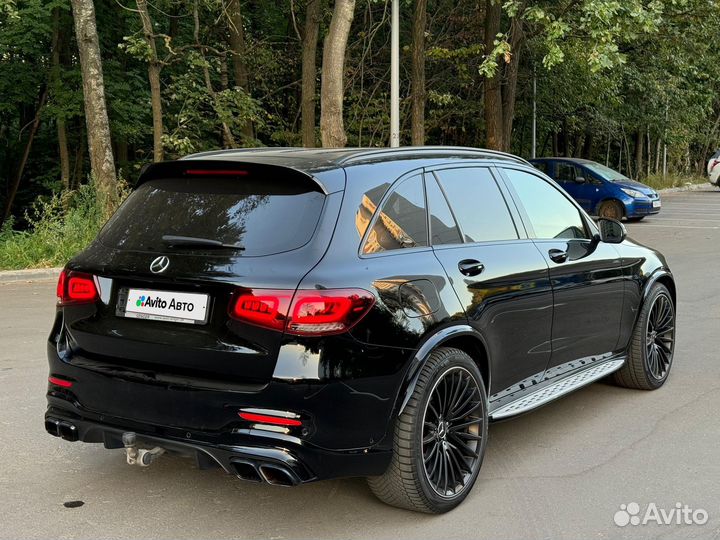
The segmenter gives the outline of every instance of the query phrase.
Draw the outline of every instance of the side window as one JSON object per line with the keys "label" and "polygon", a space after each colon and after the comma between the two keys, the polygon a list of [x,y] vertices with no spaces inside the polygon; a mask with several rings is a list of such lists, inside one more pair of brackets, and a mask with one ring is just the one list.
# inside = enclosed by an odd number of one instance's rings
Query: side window
{"label": "side window", "polygon": [[566,182],[570,183],[574,182],[577,175],[576,168],[573,164],[564,162],[557,162],[557,174],[556,181],[561,182]]}
{"label": "side window", "polygon": [[431,242],[433,245],[454,244],[462,243],[462,239],[454,217],[453,216],[444,195],[437,184],[434,175],[430,174],[425,176],[428,205],[430,216],[430,226]]}
{"label": "side window", "polygon": [[504,169],[526,212],[537,238],[541,239],[564,238],[589,238],[584,222],[578,209],[557,189],[539,177],[531,174],[513,169]]}
{"label": "side window", "polygon": [[485,168],[460,168],[437,171],[437,176],[467,242],[499,241],[503,240],[518,239],[518,234],[504,198],[489,169]]}
{"label": "side window", "polygon": [[544,161],[539,161],[541,162],[536,162],[532,163],[533,166],[540,171],[548,175],[548,176],[552,176],[551,175],[549,171],[549,166],[548,162]]}
{"label": "side window", "polygon": [[427,216],[422,176],[415,176],[404,181],[394,189],[381,208],[377,216],[363,248],[363,253],[367,254],[406,248],[428,246]]}

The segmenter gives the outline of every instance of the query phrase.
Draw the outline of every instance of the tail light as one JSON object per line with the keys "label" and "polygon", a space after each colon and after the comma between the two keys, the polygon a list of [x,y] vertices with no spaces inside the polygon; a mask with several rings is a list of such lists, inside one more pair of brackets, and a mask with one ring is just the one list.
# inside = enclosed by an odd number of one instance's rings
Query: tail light
{"label": "tail light", "polygon": [[712,172],[716,166],[720,163],[720,160],[716,160],[718,159],[714,160],[710,168],[711,173]]}
{"label": "tail light", "polygon": [[287,332],[294,335],[315,336],[330,335],[346,332],[359,322],[368,312],[375,302],[375,297],[366,290],[356,289],[297,290],[293,296],[293,291],[283,290],[257,290],[239,290],[231,304],[230,314],[233,318],[270,329]]}
{"label": "tail light", "polygon": [[94,276],[79,272],[63,270],[59,277],[57,288],[58,305],[93,303],[99,298]]}

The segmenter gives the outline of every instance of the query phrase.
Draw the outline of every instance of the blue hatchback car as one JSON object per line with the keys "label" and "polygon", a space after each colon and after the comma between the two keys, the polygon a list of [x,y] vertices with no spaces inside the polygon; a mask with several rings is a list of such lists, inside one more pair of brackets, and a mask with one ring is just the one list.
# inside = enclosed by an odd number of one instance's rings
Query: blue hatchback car
{"label": "blue hatchback car", "polygon": [[649,215],[658,213],[661,208],[661,201],[657,192],[653,189],[597,162],[583,159],[558,157],[560,158],[542,158],[531,160],[533,165],[558,183],[587,211],[593,215],[620,220],[624,217],[631,221],[638,221]]}

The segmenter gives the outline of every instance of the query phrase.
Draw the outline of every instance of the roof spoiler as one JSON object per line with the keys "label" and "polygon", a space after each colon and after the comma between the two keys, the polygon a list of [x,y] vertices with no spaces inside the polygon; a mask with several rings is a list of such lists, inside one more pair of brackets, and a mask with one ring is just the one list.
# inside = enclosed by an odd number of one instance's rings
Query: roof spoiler
{"label": "roof spoiler", "polygon": [[328,193],[324,185],[312,176],[294,168],[271,164],[265,164],[231,161],[191,159],[193,160],[166,161],[147,164],[142,167],[138,180],[135,186],[136,188],[151,180],[171,178],[198,178],[219,177],[241,181],[245,178],[261,174],[266,175],[280,175],[285,178],[294,177],[303,182],[312,182],[324,195]]}

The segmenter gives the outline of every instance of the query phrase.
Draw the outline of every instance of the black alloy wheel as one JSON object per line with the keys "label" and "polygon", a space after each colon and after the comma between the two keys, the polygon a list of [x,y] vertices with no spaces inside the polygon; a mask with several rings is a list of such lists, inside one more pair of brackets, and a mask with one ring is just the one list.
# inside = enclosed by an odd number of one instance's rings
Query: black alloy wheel
{"label": "black alloy wheel", "polygon": [[664,379],[669,369],[673,354],[675,337],[675,314],[671,299],[665,294],[659,294],[654,300],[647,319],[646,334],[646,356],[649,373],[658,380]]}
{"label": "black alloy wheel", "polygon": [[396,421],[393,445],[393,458],[384,475],[368,478],[369,486],[379,499],[396,507],[429,513],[442,513],[453,509],[465,499],[478,477],[486,447],[488,419],[487,395],[482,376],[476,362],[462,350],[441,346],[433,351],[421,369],[409,401]]}
{"label": "black alloy wheel", "polygon": [[484,406],[477,381],[464,367],[454,367],[445,372],[435,383],[426,406],[423,422],[423,462],[428,481],[437,494],[442,497],[454,497],[466,488],[480,459],[480,444],[482,440],[482,425],[485,420],[481,410]]}

